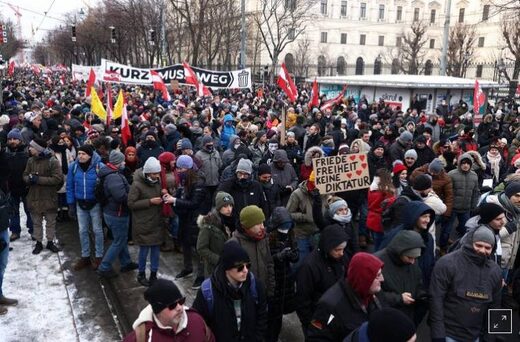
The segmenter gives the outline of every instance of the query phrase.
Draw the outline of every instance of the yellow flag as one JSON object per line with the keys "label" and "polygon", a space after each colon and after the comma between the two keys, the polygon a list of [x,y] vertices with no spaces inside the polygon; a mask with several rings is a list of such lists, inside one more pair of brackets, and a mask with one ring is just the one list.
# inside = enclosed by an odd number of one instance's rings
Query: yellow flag
{"label": "yellow flag", "polygon": [[122,89],[120,89],[117,100],[114,106],[114,109],[112,115],[112,119],[116,119],[122,116],[124,101]]}
{"label": "yellow flag", "polygon": [[98,96],[96,91],[94,87],[91,87],[91,112],[98,116],[102,121],[106,121],[106,117],[107,117],[106,111],[101,101]]}

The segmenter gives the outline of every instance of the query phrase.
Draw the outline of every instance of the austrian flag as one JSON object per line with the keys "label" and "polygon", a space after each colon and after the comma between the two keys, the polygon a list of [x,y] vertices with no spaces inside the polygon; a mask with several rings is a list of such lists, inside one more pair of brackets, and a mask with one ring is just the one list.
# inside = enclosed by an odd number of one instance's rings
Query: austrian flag
{"label": "austrian flag", "polygon": [[196,87],[197,91],[197,96],[201,97],[204,96],[211,96],[211,93],[208,88],[203,83],[199,81],[196,74],[187,62],[183,62],[185,81],[188,84],[194,85]]}
{"label": "austrian flag", "polygon": [[285,63],[282,63],[281,68],[278,75],[277,83],[280,88],[285,92],[291,102],[295,102],[298,96],[298,92],[296,87],[285,65]]}
{"label": "austrian flag", "polygon": [[157,90],[161,91],[163,100],[166,101],[171,101],[171,97],[168,91],[167,87],[164,82],[160,75],[159,75],[157,71],[151,70],[151,73],[153,85],[154,90]]}

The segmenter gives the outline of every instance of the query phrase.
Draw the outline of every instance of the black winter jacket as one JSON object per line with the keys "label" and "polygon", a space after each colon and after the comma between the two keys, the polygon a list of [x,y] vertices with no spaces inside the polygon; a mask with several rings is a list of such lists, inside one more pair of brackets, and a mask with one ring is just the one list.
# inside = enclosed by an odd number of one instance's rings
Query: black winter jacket
{"label": "black winter jacket", "polygon": [[264,215],[268,213],[268,208],[267,203],[262,186],[257,180],[250,180],[245,186],[241,186],[238,182],[235,174],[233,178],[220,184],[218,187],[217,192],[222,191],[229,193],[233,197],[235,205],[234,206],[234,211],[238,213],[245,207],[249,205],[256,205],[264,211]]}

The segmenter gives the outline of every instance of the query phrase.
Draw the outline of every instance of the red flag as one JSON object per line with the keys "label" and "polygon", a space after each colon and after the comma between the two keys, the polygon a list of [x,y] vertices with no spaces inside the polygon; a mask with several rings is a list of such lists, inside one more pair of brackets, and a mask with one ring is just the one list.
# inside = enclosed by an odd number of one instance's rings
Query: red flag
{"label": "red flag", "polygon": [[9,64],[8,73],[9,76],[12,76],[14,73],[15,66],[15,62],[13,61],[12,60]]}
{"label": "red flag", "polygon": [[340,102],[344,95],[347,87],[347,85],[345,85],[339,95],[334,98],[325,102],[320,108],[320,111],[324,111],[327,109],[332,108],[332,107]]}
{"label": "red flag", "polygon": [[319,103],[319,95],[318,84],[316,78],[314,79],[312,90],[312,97],[310,103],[310,107],[318,107]]}
{"label": "red flag", "polygon": [[129,124],[127,109],[127,105],[126,98],[124,101],[122,113],[121,118],[121,137],[122,141],[125,146],[128,146],[128,142],[131,138],[131,133],[130,129]]}
{"label": "red flag", "polygon": [[287,70],[285,63],[282,63],[278,76],[277,83],[280,87],[286,94],[291,102],[294,102],[298,96],[298,92],[296,87]]}
{"label": "red flag", "polygon": [[185,76],[185,80],[187,84],[190,84],[195,86],[197,90],[197,96],[211,96],[211,93],[208,88],[203,83],[199,81],[196,74],[192,69],[187,62],[183,62],[184,72]]}
{"label": "red flag", "polygon": [[518,84],[516,90],[516,95],[520,95],[520,84]]}
{"label": "red flag", "polygon": [[61,75],[60,76],[60,83],[61,85],[65,85],[65,75],[63,74]]}
{"label": "red flag", "polygon": [[170,101],[172,100],[167,88],[163,80],[156,70],[150,70],[151,73],[153,85],[154,90],[158,90],[161,91],[163,100],[166,101]]}
{"label": "red flag", "polygon": [[87,81],[87,83],[86,96],[90,96],[91,90],[92,86],[93,87],[96,80],[96,75],[92,67],[90,70],[89,77]]}
{"label": "red flag", "polygon": [[107,115],[106,120],[106,125],[108,126],[110,125],[113,114],[112,107],[112,96],[111,85],[110,83],[106,83],[106,88],[107,100],[106,111]]}
{"label": "red flag", "polygon": [[479,84],[478,80],[475,80],[474,94],[473,99],[473,113],[475,114],[479,114],[480,110],[480,109],[483,105],[486,99],[486,97]]}

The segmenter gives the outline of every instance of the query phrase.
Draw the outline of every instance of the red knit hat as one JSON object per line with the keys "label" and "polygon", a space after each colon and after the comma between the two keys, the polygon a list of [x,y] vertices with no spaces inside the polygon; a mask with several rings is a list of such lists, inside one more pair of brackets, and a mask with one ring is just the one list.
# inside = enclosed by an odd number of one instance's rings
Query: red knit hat
{"label": "red knit hat", "polygon": [[347,281],[355,291],[361,298],[364,304],[367,305],[373,297],[369,292],[369,290],[380,269],[384,266],[384,263],[377,257],[371,254],[363,252],[359,252],[353,256],[350,262],[347,273]]}
{"label": "red knit hat", "polygon": [[397,160],[394,164],[392,171],[393,174],[396,175],[405,170],[407,170],[407,167],[401,162],[397,162]]}

